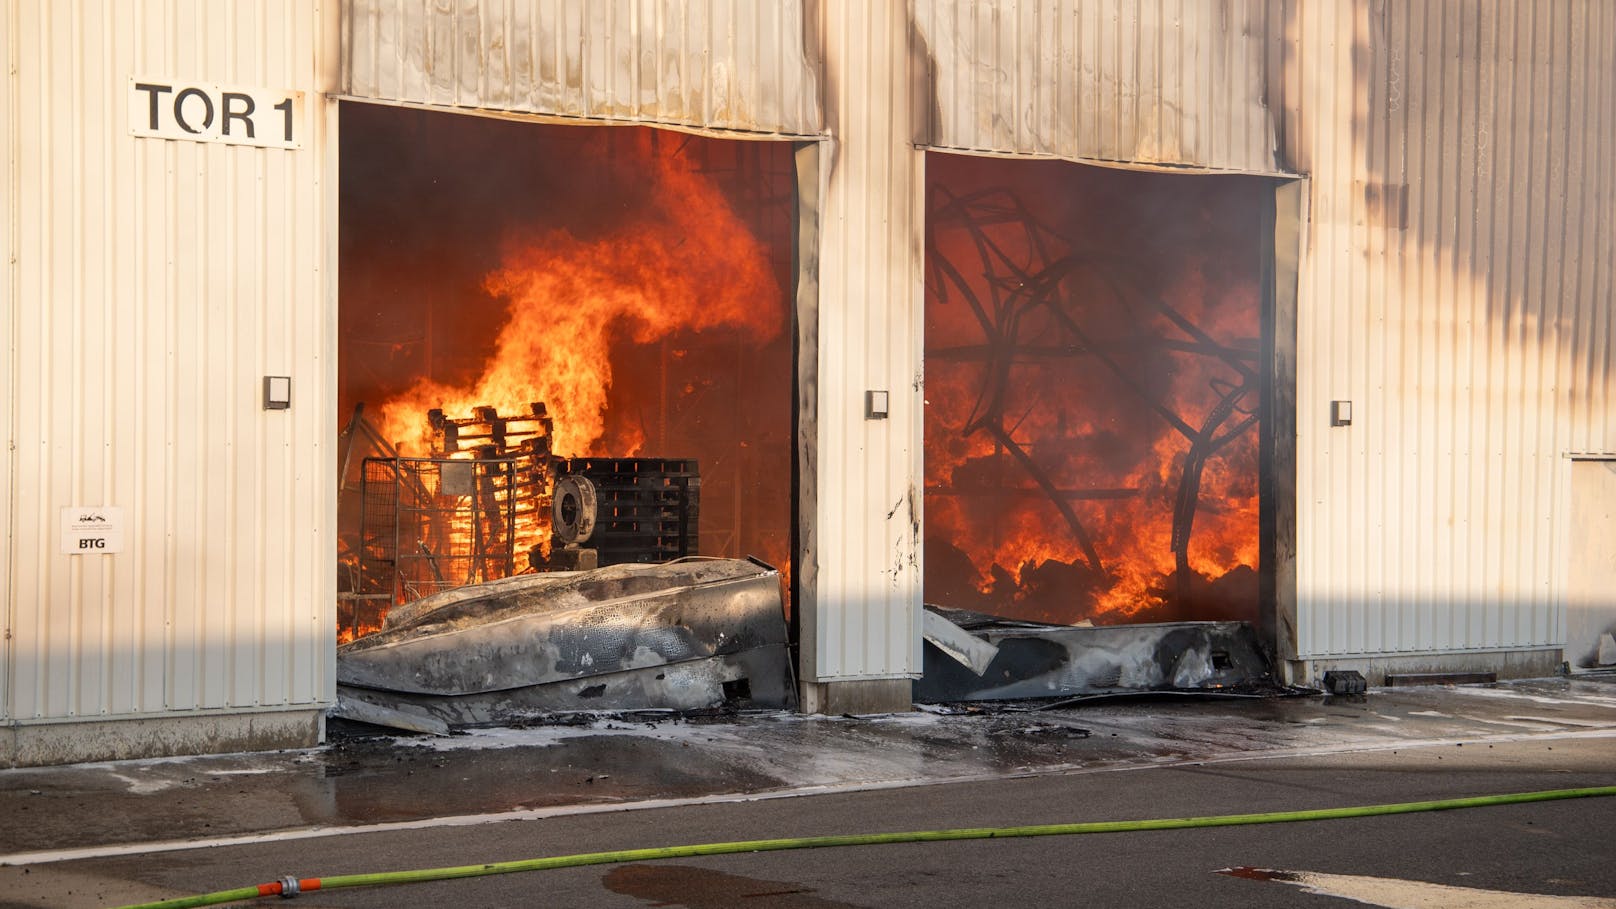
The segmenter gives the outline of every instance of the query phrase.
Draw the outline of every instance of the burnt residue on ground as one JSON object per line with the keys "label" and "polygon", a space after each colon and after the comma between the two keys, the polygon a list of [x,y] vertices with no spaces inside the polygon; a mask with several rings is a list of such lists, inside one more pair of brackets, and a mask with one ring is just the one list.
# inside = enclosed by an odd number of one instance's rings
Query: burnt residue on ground
{"label": "burnt residue on ground", "polygon": [[1157,700],[1136,698],[1038,710],[984,703],[857,719],[719,710],[682,714],[666,711],[563,714],[515,727],[469,729],[449,737],[383,734],[372,728],[332,724],[330,745],[310,750],[105,763],[0,771],[0,832],[0,856],[85,846],[241,835],[318,826],[338,826],[567,807],[620,806],[642,801],[830,791],[843,788],[1222,760],[1250,755],[1428,747],[1433,743],[1480,745],[1492,737],[1616,735],[1616,677],[1605,679],[1556,679],[1482,686],[1374,690],[1354,700],[1318,696],[1273,699]]}

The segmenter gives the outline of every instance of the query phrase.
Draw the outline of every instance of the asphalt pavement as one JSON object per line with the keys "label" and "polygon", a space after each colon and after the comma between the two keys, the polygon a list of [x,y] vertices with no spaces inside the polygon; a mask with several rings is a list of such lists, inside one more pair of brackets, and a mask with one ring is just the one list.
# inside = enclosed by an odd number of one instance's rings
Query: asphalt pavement
{"label": "asphalt pavement", "polygon": [[[220,768],[218,757],[0,773],[0,806],[11,847],[0,861],[0,906],[106,906],[255,884],[277,879],[486,863],[592,851],[765,838],[1287,811],[1616,784],[1616,688],[1608,681],[1549,681],[1486,688],[1376,691],[1358,703],[1307,699],[1280,704],[1135,704],[1022,716],[930,716],[824,722],[797,719],[681,727],[512,731],[426,753],[440,757],[411,769],[340,771],[415,807],[314,825],[277,807],[218,836],[202,825],[208,806],[229,810],[226,774],[189,787],[183,781]],[[675,859],[300,895],[305,906],[861,906],[1616,906],[1616,799],[1600,798],[1381,817],[1225,828],[852,847]],[[633,797],[597,796],[617,770],[670,746],[697,762],[729,754],[710,778],[692,769],[662,793],[636,776]],[[501,809],[468,814],[433,808],[450,775],[493,756],[509,778]],[[321,767],[340,747],[278,756],[241,756],[243,779],[289,785],[301,777],[252,761]],[[130,814],[122,837],[111,824],[143,797],[154,817],[170,816],[174,835]],[[92,794],[111,773],[128,780],[120,798],[103,798],[98,819]],[[417,741],[361,742],[370,757],[423,748]],[[910,753],[858,764],[882,742],[908,742]],[[571,748],[572,770],[608,779],[561,781]],[[31,800],[42,821],[31,826],[17,808]],[[738,746],[755,740],[772,764]],[[971,763],[991,742],[1008,749]],[[413,797],[397,780],[420,780]],[[84,836],[63,835],[76,817]],[[449,800],[451,808],[498,806]],[[782,729],[797,750],[780,749]]]}

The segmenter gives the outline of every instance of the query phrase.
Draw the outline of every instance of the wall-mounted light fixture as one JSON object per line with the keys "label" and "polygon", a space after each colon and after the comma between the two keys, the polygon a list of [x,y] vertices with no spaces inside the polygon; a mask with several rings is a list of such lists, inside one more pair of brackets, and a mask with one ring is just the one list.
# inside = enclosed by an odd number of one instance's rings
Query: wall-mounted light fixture
{"label": "wall-mounted light fixture", "polygon": [[290,390],[291,380],[289,376],[264,376],[263,381],[263,410],[285,410],[290,408],[291,394]]}
{"label": "wall-mounted light fixture", "polygon": [[867,390],[866,395],[866,411],[867,419],[874,420],[887,418],[889,414],[889,392],[885,390]]}
{"label": "wall-mounted light fixture", "polygon": [[1331,425],[1335,427],[1348,426],[1352,424],[1352,402],[1348,400],[1336,400],[1331,402],[1330,412],[1331,416]]}

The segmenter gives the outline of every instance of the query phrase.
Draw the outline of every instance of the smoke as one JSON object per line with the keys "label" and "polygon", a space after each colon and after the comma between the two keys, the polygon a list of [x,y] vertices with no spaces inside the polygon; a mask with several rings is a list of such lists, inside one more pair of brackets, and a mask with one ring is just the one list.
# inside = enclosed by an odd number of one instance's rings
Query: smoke
{"label": "smoke", "polygon": [[[1256,180],[1143,174],[1053,162],[1030,163],[934,155],[929,160],[929,236],[926,319],[927,597],[933,603],[1056,621],[1120,621],[1204,614],[1214,602],[1237,612],[1219,579],[1255,577],[1258,547],[1257,432],[1252,424],[1260,397],[1260,207],[1267,189]],[[1192,528],[1187,545],[1175,546],[1175,529]],[[1193,523],[1182,519],[1187,496]]]}
{"label": "smoke", "polygon": [[792,355],[788,327],[793,214],[791,149],[785,144],[728,142],[633,128],[566,127],[359,105],[342,106],[339,399],[343,420],[360,401],[390,440],[419,444],[426,409],[441,406],[452,413],[480,404],[523,413],[529,401],[544,401],[555,421],[557,449],[563,453],[695,458],[703,473],[702,550],[727,555],[755,553],[784,562],[788,557]]}

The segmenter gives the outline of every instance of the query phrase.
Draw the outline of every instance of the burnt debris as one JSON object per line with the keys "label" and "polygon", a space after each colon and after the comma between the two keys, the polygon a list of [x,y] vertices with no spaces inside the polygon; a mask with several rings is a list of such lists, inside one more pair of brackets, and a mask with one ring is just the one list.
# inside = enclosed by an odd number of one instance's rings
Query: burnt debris
{"label": "burnt debris", "polygon": [[1084,697],[1160,692],[1187,693],[1284,692],[1274,681],[1253,628],[1241,622],[1193,622],[1102,626],[1070,626],[1011,620],[928,605],[926,610],[923,676],[915,684],[915,700],[922,703]]}
{"label": "burnt debris", "polygon": [[380,631],[341,646],[337,654],[338,704],[333,715],[395,727],[442,732],[451,727],[517,723],[545,714],[570,711],[697,710],[724,706],[787,709],[796,706],[779,575],[773,568],[750,560],[690,559],[662,565],[615,565],[591,571],[528,574],[452,589],[392,609]]}

